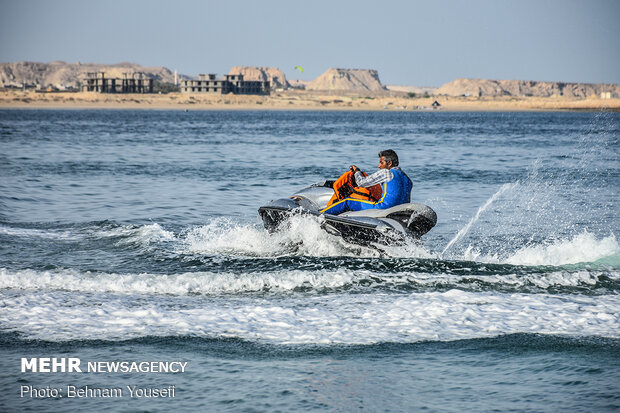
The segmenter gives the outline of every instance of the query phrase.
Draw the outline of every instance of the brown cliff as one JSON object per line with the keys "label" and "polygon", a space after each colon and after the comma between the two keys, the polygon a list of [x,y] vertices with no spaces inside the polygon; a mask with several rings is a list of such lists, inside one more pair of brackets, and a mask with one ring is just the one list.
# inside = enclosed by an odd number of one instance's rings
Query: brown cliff
{"label": "brown cliff", "polygon": [[[0,86],[22,87],[24,85],[31,87],[46,87],[51,86],[59,89],[76,88],[88,72],[105,72],[107,77],[122,77],[122,73],[143,72],[156,81],[170,83],[174,83],[174,73],[164,67],[144,67],[134,63],[126,62],[115,64],[77,63],[68,63],[59,61],[48,63],[28,62],[0,63]],[[186,76],[179,76],[180,79]]]}
{"label": "brown cliff", "polygon": [[457,79],[442,86],[435,91],[434,95],[459,96],[486,97],[499,97],[503,96],[524,97],[564,97],[573,99],[578,98],[600,97],[602,93],[610,93],[610,97],[620,97],[620,85],[606,84],[577,83],[510,80],[468,79]]}

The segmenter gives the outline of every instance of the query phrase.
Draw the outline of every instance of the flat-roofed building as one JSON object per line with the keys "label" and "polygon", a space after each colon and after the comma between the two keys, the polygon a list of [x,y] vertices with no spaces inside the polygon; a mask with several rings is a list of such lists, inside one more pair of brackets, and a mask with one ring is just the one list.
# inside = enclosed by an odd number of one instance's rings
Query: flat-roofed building
{"label": "flat-roofed building", "polygon": [[215,74],[200,74],[198,79],[188,80],[181,81],[181,91],[187,93],[206,93],[225,94],[229,93],[238,94],[253,94],[262,95],[269,94],[270,88],[270,81],[245,81],[242,74],[227,75],[223,78],[218,79]]}
{"label": "flat-roofed building", "polygon": [[131,72],[123,73],[123,78],[109,78],[105,76],[105,72],[89,72],[83,80],[82,87],[82,91],[88,92],[109,93],[153,93],[153,79],[149,77],[143,72]]}
{"label": "flat-roofed building", "polygon": [[148,77],[145,73],[141,72],[134,72],[130,73],[123,73],[122,85],[121,89],[122,93],[153,93],[153,79]]}

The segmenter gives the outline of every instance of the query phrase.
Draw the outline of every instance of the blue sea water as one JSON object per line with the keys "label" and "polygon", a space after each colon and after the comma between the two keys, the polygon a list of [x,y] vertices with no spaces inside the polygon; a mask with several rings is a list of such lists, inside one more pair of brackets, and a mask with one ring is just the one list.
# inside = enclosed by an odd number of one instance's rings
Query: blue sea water
{"label": "blue sea water", "polygon": [[[267,411],[617,411],[620,407],[620,213],[618,206],[620,183],[620,113],[287,112],[283,111],[0,110],[0,411]],[[269,235],[256,214],[260,205],[327,178],[335,178],[352,163],[370,172],[376,170],[378,150],[395,148],[403,168],[414,182],[413,201],[429,205],[438,213],[438,225],[418,243],[377,249],[350,245],[324,231],[312,218],[295,218],[287,231]],[[187,361],[186,372],[47,373],[21,372],[21,359],[35,357],[80,358],[83,367],[90,361]],[[67,397],[67,388],[124,388],[123,397]],[[126,387],[175,388],[175,397],[131,397]],[[59,388],[63,397],[36,397],[21,388]]]}

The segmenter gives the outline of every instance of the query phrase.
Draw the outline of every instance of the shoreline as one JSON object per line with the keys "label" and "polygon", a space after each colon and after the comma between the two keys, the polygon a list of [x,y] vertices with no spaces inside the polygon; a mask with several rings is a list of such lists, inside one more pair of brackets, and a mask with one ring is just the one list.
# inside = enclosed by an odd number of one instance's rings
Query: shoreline
{"label": "shoreline", "polygon": [[[394,96],[363,94],[356,95],[298,91],[275,92],[268,96],[252,95],[217,95],[176,93],[164,94],[106,94],[87,92],[41,92],[14,90],[0,91],[0,109],[66,109],[171,110],[248,110],[369,111],[432,112],[443,111],[451,112],[472,111],[559,111],[620,112],[620,99],[601,99],[597,98],[579,99],[527,97],[520,98],[510,97],[485,98],[435,96],[410,98],[400,94]],[[431,106],[436,100],[441,106],[435,109]]]}

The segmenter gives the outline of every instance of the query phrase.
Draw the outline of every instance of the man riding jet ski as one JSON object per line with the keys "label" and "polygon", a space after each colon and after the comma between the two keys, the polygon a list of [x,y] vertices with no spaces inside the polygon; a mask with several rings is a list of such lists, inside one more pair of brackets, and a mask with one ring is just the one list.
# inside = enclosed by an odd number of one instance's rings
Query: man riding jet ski
{"label": "man riding jet ski", "polygon": [[336,194],[334,195],[336,199],[332,198],[325,209],[319,212],[337,215],[347,211],[360,211],[370,209],[386,209],[400,204],[409,203],[412,186],[411,180],[399,167],[399,160],[395,151],[390,149],[379,152],[379,170],[367,177],[356,165],[351,165],[350,170],[354,175],[344,174],[340,179],[346,178],[350,183],[344,188],[352,188],[352,194],[359,195],[365,194],[368,196],[348,196],[337,190],[335,185]]}
{"label": "man riding jet ski", "polygon": [[411,180],[398,166],[398,155],[391,149],[379,153],[379,170],[368,176],[354,165],[336,181],[326,181],[301,190],[290,197],[275,200],[259,208],[259,213],[266,228],[270,231],[274,231],[293,214],[303,214],[317,216],[322,227],[329,233],[340,236],[350,242],[363,245],[369,245],[373,243],[390,244],[402,244],[409,238],[418,238],[434,227],[437,219],[436,214],[430,207],[421,204],[409,203],[412,186]]}

